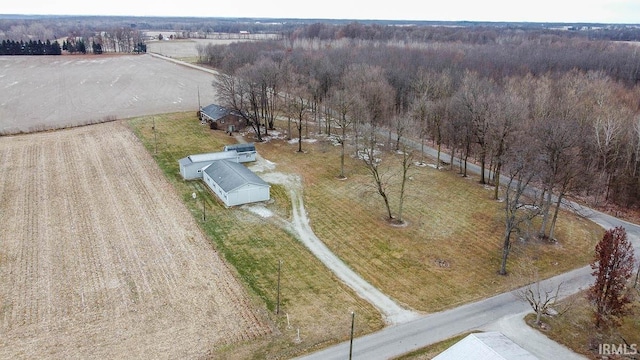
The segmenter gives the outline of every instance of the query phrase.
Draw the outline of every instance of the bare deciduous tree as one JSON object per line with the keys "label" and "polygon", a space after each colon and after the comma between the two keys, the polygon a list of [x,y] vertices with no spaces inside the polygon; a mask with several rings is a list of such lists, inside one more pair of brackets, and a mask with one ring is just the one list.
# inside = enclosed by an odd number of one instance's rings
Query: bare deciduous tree
{"label": "bare deciduous tree", "polygon": [[563,283],[561,282],[556,285],[546,282],[541,281],[537,269],[530,264],[526,264],[529,266],[523,266],[525,279],[529,284],[516,290],[513,293],[516,298],[529,304],[536,315],[535,325],[540,326],[542,323],[542,316],[547,315],[554,312],[560,315],[568,311],[572,304],[570,301],[565,303],[561,306],[557,306],[557,302],[563,296],[562,292]]}
{"label": "bare deciduous tree", "polygon": [[382,160],[377,149],[376,138],[376,133],[368,135],[369,143],[368,145],[359,151],[359,156],[362,160],[366,168],[372,176],[376,191],[383,200],[388,220],[393,220],[393,215],[391,209],[389,197],[389,186],[388,175],[382,170],[381,165]]}
{"label": "bare deciduous tree", "polygon": [[473,140],[479,147],[479,157],[481,169],[480,180],[481,185],[486,183],[486,177],[485,172],[489,141],[490,121],[491,116],[490,109],[493,100],[495,89],[495,85],[491,80],[480,77],[477,73],[466,71],[456,98],[457,108],[457,113],[468,121]]}
{"label": "bare deciduous tree", "polygon": [[493,116],[489,119],[490,125],[488,128],[488,143],[492,150],[492,156],[494,180],[494,199],[498,200],[500,185],[502,168],[504,164],[504,157],[515,138],[515,134],[522,130],[527,114],[526,102],[522,96],[517,92],[519,86],[518,81],[514,79],[508,79],[503,91],[497,94],[490,108]]}
{"label": "bare deciduous tree", "polygon": [[252,84],[244,81],[233,76],[221,73],[218,73],[215,77],[213,84],[217,94],[218,98],[222,105],[230,109],[240,115],[253,129],[256,135],[257,141],[262,141],[261,133],[259,128],[260,122],[256,87]]}
{"label": "bare deciduous tree", "polygon": [[529,185],[535,177],[536,171],[536,155],[531,148],[521,142],[518,146],[513,146],[507,155],[508,177],[509,180],[504,188],[504,203],[505,229],[503,237],[501,264],[499,271],[500,275],[507,275],[507,262],[510,252],[512,243],[511,238],[514,231],[519,230],[521,225],[526,224],[539,214],[539,208],[536,203],[536,199],[531,197],[527,197],[525,193]]}
{"label": "bare deciduous tree", "polygon": [[341,147],[340,160],[340,171],[339,178],[343,179],[346,178],[344,166],[345,162],[345,149],[347,134],[347,129],[351,127],[352,121],[351,113],[352,109],[355,105],[355,99],[351,93],[342,89],[334,89],[330,96],[332,107],[336,112],[337,117],[333,118],[336,125],[340,130],[339,142]]}
{"label": "bare deciduous tree", "polygon": [[407,181],[409,177],[409,170],[412,165],[413,161],[413,152],[408,150],[406,146],[403,146],[402,152],[401,173],[401,185],[399,193],[399,200],[397,220],[398,223],[404,223],[403,216],[403,207],[407,189],[406,187]]}

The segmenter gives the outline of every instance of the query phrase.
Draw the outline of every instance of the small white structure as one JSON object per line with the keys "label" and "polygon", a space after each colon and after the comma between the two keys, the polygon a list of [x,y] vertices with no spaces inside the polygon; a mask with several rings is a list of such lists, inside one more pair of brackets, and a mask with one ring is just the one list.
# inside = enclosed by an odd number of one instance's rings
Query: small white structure
{"label": "small white structure", "polygon": [[191,155],[188,156],[179,160],[180,173],[185,180],[202,179],[202,169],[208,166],[215,161],[222,160],[227,160],[235,162],[240,162],[239,154],[235,151],[230,150],[230,151],[211,153]]}
{"label": "small white structure", "polygon": [[224,146],[223,150],[224,152],[231,151],[236,151],[239,158],[239,162],[243,163],[248,162],[256,161],[256,149],[255,144],[251,143],[240,143],[238,144],[233,144]]}
{"label": "small white structure", "polygon": [[471,360],[538,360],[538,358],[512,341],[500,332],[472,333],[432,359],[434,360],[456,360],[460,359]]}
{"label": "small white structure", "polygon": [[270,199],[270,185],[263,180],[243,165],[236,162],[224,160],[215,161],[202,170],[203,180],[207,185],[228,207],[238,205],[255,202],[266,201]]}

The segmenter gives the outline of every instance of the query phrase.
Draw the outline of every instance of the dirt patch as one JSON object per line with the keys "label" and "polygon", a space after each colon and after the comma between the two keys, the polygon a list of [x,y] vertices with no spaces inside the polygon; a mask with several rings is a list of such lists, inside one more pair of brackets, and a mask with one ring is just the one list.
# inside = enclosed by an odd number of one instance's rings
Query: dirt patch
{"label": "dirt patch", "polygon": [[273,332],[266,316],[252,307],[242,287],[199,230],[196,223],[152,159],[130,131],[118,122],[54,132],[0,138],[0,220],[4,227],[0,234],[0,335],[0,358],[195,358],[214,348],[260,337]]}

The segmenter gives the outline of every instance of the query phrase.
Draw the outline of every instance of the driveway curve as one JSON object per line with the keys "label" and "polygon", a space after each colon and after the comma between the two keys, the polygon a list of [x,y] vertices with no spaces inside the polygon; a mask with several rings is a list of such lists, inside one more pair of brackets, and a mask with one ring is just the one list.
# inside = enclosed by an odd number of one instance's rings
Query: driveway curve
{"label": "driveway curve", "polygon": [[265,181],[284,185],[288,189],[292,204],[292,221],[284,221],[284,227],[301,241],[314,255],[318,259],[342,281],[362,298],[370,303],[380,311],[387,325],[393,325],[407,322],[419,317],[418,313],[404,308],[365,280],[349,267],[324,244],[315,234],[311,228],[303,202],[301,180],[299,176],[274,172],[269,172],[261,175]]}

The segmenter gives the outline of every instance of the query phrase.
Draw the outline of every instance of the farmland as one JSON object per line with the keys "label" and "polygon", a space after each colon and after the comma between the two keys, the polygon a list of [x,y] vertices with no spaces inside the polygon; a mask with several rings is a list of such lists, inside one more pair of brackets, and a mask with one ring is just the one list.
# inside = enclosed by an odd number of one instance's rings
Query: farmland
{"label": "farmland", "polygon": [[198,106],[198,93],[204,102],[211,101],[214,93],[211,83],[213,75],[205,73],[146,55],[131,56],[113,55],[78,56],[0,57],[1,98],[0,103],[0,135],[51,129],[106,121],[143,115],[180,111],[195,111]]}
{"label": "farmland", "polygon": [[209,349],[258,338],[273,333],[267,317],[255,307],[234,274],[202,234],[193,218],[148,154],[128,129],[116,122],[60,131],[0,138],[0,220],[4,227],[0,235],[0,334],[0,358],[124,358],[191,358],[201,356]]}
{"label": "farmland", "polygon": [[[25,131],[63,127],[142,114],[161,114],[81,128],[0,138],[0,222],[7,224],[0,235],[0,274],[5,280],[0,287],[1,332],[0,357],[142,357],[194,358],[204,355],[242,358],[252,356],[289,357],[347,339],[349,311],[357,311],[356,335],[367,334],[384,326],[379,313],[335,278],[276,218],[287,221],[291,215],[288,189],[276,185],[266,212],[278,215],[265,218],[243,208],[225,209],[196,182],[184,182],[178,177],[176,160],[188,154],[214,150],[233,139],[199,124],[195,116],[198,97],[184,98],[198,87],[204,103],[213,102],[210,75],[146,56],[26,58],[6,59],[3,80],[12,77],[8,70],[58,74],[58,81],[51,80],[34,90],[15,79],[0,91],[6,100],[0,109],[0,128]],[[509,278],[497,276],[501,224],[500,203],[490,200],[489,191],[470,179],[464,181],[453,171],[438,171],[429,167],[412,168],[411,193],[406,205],[407,227],[391,228],[382,218],[380,203],[370,187],[370,178],[355,159],[347,159],[347,181],[336,181],[338,149],[320,135],[319,141],[304,144],[305,153],[297,154],[294,145],[279,139],[258,145],[260,154],[277,165],[275,171],[300,176],[306,209],[315,233],[354,270],[401,304],[416,311],[431,312],[495,294],[515,286]],[[563,214],[558,245],[518,244],[514,250],[512,269],[531,257],[545,277],[585,264],[600,229],[586,220]],[[283,261],[281,309],[286,313],[274,318],[277,262]],[[193,191],[206,200],[207,220],[200,222],[202,208],[190,198]],[[99,73],[101,86],[88,86],[93,72]],[[49,105],[66,105],[47,113],[47,96],[57,99]],[[73,79],[73,86],[55,87],[64,79]],[[150,68],[159,72],[150,78],[140,77]],[[390,154],[384,163],[397,163]],[[163,114],[186,109],[186,113]]]}

